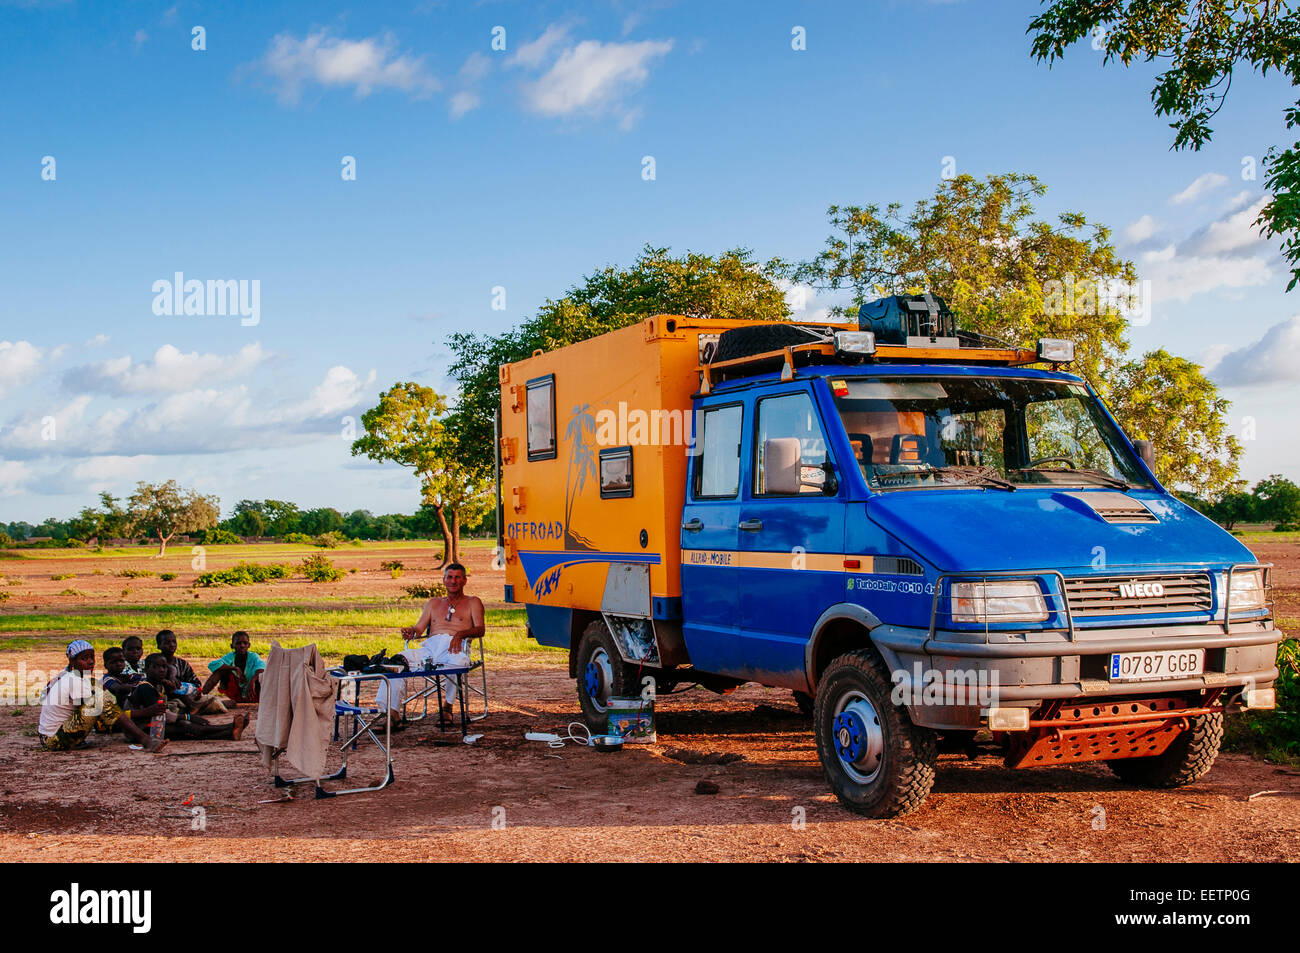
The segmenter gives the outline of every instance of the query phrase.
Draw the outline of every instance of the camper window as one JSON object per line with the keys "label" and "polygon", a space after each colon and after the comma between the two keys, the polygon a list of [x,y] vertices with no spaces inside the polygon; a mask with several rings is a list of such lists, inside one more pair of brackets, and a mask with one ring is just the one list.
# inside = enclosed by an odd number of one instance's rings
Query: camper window
{"label": "camper window", "polygon": [[632,447],[626,446],[614,448],[600,450],[600,495],[602,499],[633,497]]}
{"label": "camper window", "polygon": [[526,385],[526,411],[527,453],[529,461],[556,458],[555,403],[554,374],[528,381]]}

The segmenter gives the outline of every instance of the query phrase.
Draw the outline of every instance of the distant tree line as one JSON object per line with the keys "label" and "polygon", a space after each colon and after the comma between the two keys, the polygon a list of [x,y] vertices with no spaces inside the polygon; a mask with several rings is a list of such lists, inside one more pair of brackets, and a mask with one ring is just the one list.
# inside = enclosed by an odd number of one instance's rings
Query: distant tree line
{"label": "distant tree line", "polygon": [[1181,492],[1176,495],[1231,531],[1237,523],[1272,523],[1277,531],[1300,530],[1300,486],[1278,473],[1258,482],[1248,492],[1244,482],[1212,502]]}
{"label": "distant tree line", "polygon": [[[218,520],[215,497],[201,498],[208,516],[178,533],[212,533],[215,529],[244,538],[284,538],[296,533],[315,538],[332,534],[349,539],[376,540],[435,539],[442,535],[435,507],[426,505],[411,514],[375,514],[362,508],[346,514],[330,506],[303,510],[291,502],[276,500],[241,500],[227,519]],[[0,543],[5,543],[4,537],[20,542],[36,538],[48,538],[58,544],[74,545],[109,539],[160,539],[158,529],[133,514],[130,506],[106,491],[99,495],[100,505],[85,508],[68,520],[49,518],[35,525],[25,521],[0,522]],[[468,536],[493,531],[491,511],[461,529]]]}

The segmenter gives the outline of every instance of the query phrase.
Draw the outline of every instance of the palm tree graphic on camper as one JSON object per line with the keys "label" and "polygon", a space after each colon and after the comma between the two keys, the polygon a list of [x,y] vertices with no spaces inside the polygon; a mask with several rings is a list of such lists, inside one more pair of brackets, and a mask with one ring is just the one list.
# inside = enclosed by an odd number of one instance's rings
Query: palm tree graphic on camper
{"label": "palm tree graphic on camper", "polygon": [[566,439],[569,443],[569,462],[566,481],[565,530],[565,548],[569,550],[595,551],[595,547],[586,538],[572,530],[570,525],[574,503],[584,488],[588,474],[595,478],[597,471],[597,460],[594,446],[586,440],[587,436],[595,434],[595,418],[590,412],[590,404],[575,405],[565,432]]}

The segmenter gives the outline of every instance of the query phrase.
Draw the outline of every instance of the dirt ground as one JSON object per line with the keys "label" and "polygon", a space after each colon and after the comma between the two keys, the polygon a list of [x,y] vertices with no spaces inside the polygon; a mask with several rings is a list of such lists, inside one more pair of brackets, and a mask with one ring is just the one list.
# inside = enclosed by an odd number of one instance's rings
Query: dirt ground
{"label": "dirt ground", "polygon": [[[991,753],[973,760],[958,752],[942,754],[935,790],[919,811],[899,819],[874,822],[845,812],[828,793],[808,726],[786,692],[749,685],[725,698],[696,690],[659,699],[657,744],[605,755],[571,745],[557,750],[523,739],[524,730],[560,730],[578,715],[576,697],[563,662],[489,657],[491,712],[473,746],[460,743],[458,736],[416,726],[395,737],[395,785],[379,792],[316,801],[305,786],[292,801],[279,801],[248,736],[242,741],[174,742],[160,755],[129,751],[119,736],[93,738],[89,748],[59,755],[42,752],[33,735],[38,710],[0,711],[0,857],[7,860],[105,861],[112,834],[131,834],[132,860],[739,860],[1300,861],[1300,772],[1226,753],[1204,780],[1176,792],[1129,789],[1099,764],[1013,772]],[[1279,616],[1297,616],[1300,570],[1294,544],[1256,545],[1257,556],[1275,562]],[[5,663],[49,668],[61,663],[56,650],[5,653]],[[380,761],[363,747],[350,764],[350,776],[361,784],[379,776]],[[716,786],[716,793],[696,793],[702,781]]]}

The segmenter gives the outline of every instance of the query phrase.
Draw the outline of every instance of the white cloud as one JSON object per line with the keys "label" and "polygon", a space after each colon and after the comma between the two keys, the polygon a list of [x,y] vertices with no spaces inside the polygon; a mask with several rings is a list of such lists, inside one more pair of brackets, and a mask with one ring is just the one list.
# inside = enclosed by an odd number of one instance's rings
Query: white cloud
{"label": "white cloud", "polygon": [[[332,367],[306,398],[274,403],[240,385],[228,388],[197,388],[166,396],[133,409],[113,405],[96,416],[91,411],[91,396],[82,394],[55,411],[42,410],[0,429],[0,451],[10,457],[175,455],[231,452],[262,448],[283,448],[323,434],[338,434],[342,414],[354,412],[376,377],[373,369],[364,382],[346,366]],[[44,417],[54,417],[55,439],[46,439]]]}
{"label": "white cloud", "polygon": [[1248,386],[1282,382],[1300,382],[1300,314],[1269,328],[1260,339],[1244,347],[1226,353],[1207,374],[1222,386]]}
{"label": "white cloud", "polygon": [[1227,177],[1218,173],[1205,173],[1194,180],[1187,188],[1168,199],[1171,204],[1179,205],[1196,200],[1214,189],[1220,187],[1228,181]]}
{"label": "white cloud", "polygon": [[83,346],[87,348],[100,347],[108,343],[110,339],[108,335],[100,333],[85,341]]}
{"label": "white cloud", "polygon": [[620,106],[620,97],[642,87],[649,77],[650,65],[673,49],[673,40],[620,43],[587,40],[563,51],[545,74],[524,86],[525,105],[531,111],[544,116],[559,117],[584,113],[595,115],[610,111],[625,112]]}
{"label": "white cloud", "polygon": [[1220,289],[1239,289],[1267,284],[1273,278],[1270,262],[1276,255],[1275,247],[1260,236],[1253,223],[1266,199],[1261,198],[1245,208],[1238,208],[1203,226],[1184,239],[1144,251],[1137,259],[1140,276],[1151,281],[1153,298],[1157,301],[1185,301],[1196,295]]}
{"label": "white cloud", "polygon": [[791,320],[802,323],[817,323],[833,321],[836,317],[830,313],[830,304],[819,299],[817,291],[809,285],[795,283],[783,278],[779,278],[774,282],[784,296],[791,313]]}
{"label": "white cloud", "polygon": [[0,396],[4,396],[8,391],[17,387],[32,376],[41,362],[42,350],[25,340],[13,342],[4,339],[0,344]]}
{"label": "white cloud", "polygon": [[313,83],[326,87],[354,87],[357,97],[364,97],[377,89],[395,89],[421,96],[427,95],[440,88],[438,82],[427,69],[422,58],[398,52],[393,37],[385,35],[356,40],[337,37],[326,30],[317,30],[300,39],[288,34],[279,34],[272,41],[269,49],[256,65],[279,85],[279,99],[291,105],[299,100],[304,87]]}
{"label": "white cloud", "polygon": [[182,353],[173,345],[163,345],[156,351],[152,361],[136,364],[127,356],[107,360],[69,370],[64,376],[65,387],[75,392],[102,392],[119,395],[169,393],[183,391],[245,376],[272,356],[255,341],[230,355]]}
{"label": "white cloud", "polygon": [[18,461],[0,461],[0,497],[4,497],[16,495],[24,491],[33,476],[33,471],[28,465]]}
{"label": "white cloud", "polygon": [[1145,241],[1154,235],[1160,226],[1150,214],[1145,214],[1125,227],[1121,234],[1121,239],[1124,244],[1138,244]]}
{"label": "white cloud", "polygon": [[480,52],[474,52],[469,55],[459,71],[458,76],[461,81],[468,84],[476,83],[484,79],[491,70],[492,62],[490,57]]}
{"label": "white cloud", "polygon": [[1238,253],[1246,249],[1261,249],[1267,245],[1254,224],[1265,204],[1269,201],[1268,197],[1261,197],[1251,204],[1232,212],[1224,218],[1211,223],[1186,242],[1191,254],[1206,255]]}
{"label": "white cloud", "polygon": [[449,98],[449,110],[452,117],[457,119],[479,106],[481,102],[479,94],[471,90],[463,90],[455,93]]}
{"label": "white cloud", "polygon": [[132,39],[133,47],[138,51],[148,39],[148,35],[146,31],[142,29],[137,30]]}
{"label": "white cloud", "polygon": [[550,57],[551,51],[568,40],[570,29],[568,25],[550,24],[545,31],[536,39],[519,47],[508,59],[509,65],[533,69],[540,68]]}

